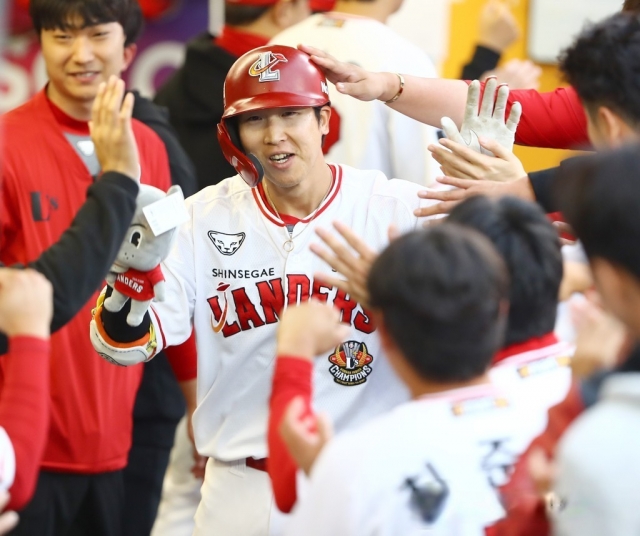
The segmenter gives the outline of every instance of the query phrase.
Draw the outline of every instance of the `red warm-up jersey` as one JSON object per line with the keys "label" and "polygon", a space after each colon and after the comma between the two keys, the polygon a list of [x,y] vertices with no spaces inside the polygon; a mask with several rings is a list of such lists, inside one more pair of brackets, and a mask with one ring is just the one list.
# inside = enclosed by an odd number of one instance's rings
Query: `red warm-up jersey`
{"label": "red warm-up jersey", "polygon": [[[0,206],[0,261],[8,265],[32,261],[44,250],[57,241],[85,200],[87,189],[95,180],[67,137],[89,135],[88,124],[69,117],[51,103],[43,90],[24,105],[4,115],[0,121],[4,139],[1,201]],[[122,469],[126,464],[131,441],[133,404],[143,371],[142,366],[117,367],[100,358],[93,349],[89,337],[91,309],[97,298],[97,291],[71,322],[51,337],[51,415],[49,435],[41,467],[50,470],[79,473],[95,473]],[[170,185],[170,175],[166,151],[159,137],[146,126],[134,120],[133,127],[140,155],[141,181],[166,191]],[[83,263],[85,259],[68,259],[68,263]]]}

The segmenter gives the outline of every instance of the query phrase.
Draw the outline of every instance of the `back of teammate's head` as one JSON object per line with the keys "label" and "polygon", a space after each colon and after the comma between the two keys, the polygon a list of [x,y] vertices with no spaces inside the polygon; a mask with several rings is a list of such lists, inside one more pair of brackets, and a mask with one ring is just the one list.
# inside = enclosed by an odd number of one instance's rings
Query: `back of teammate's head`
{"label": "back of teammate's head", "polygon": [[619,116],[630,126],[636,129],[640,123],[640,37],[640,16],[631,12],[623,12],[612,16],[599,23],[589,26],[582,32],[571,46],[563,52],[560,58],[560,68],[566,79],[575,89],[590,115],[594,113],[598,107],[605,106]]}
{"label": "back of teammate's head", "polygon": [[444,223],[429,229],[413,232],[396,239],[383,251],[373,264],[367,282],[372,306],[381,313],[383,326],[397,348],[411,367],[421,378],[438,383],[467,382],[482,375],[487,370],[495,353],[502,345],[506,320],[505,308],[508,292],[508,275],[503,261],[486,237],[467,227],[451,223]]}
{"label": "back of teammate's head", "polygon": [[38,35],[44,30],[60,29],[65,30],[73,28],[79,24],[80,28],[106,23],[117,22],[122,26],[126,37],[125,46],[135,43],[142,30],[143,20],[141,9],[137,0],[31,0],[29,8],[34,27]]}
{"label": "back of teammate's head", "polygon": [[510,273],[509,312],[505,345],[523,342],[533,337],[538,337],[553,331],[555,323],[559,289],[563,273],[563,264],[557,232],[543,212],[537,205],[512,197],[490,199],[485,196],[475,196],[456,206],[450,214],[448,221],[470,226],[488,237],[502,256]]}
{"label": "back of teammate's head", "polygon": [[555,186],[556,197],[565,218],[581,241],[586,253],[589,258],[599,257],[623,267],[640,279],[640,203],[640,147],[634,144],[612,152],[608,152],[568,162],[563,167],[563,175]]}

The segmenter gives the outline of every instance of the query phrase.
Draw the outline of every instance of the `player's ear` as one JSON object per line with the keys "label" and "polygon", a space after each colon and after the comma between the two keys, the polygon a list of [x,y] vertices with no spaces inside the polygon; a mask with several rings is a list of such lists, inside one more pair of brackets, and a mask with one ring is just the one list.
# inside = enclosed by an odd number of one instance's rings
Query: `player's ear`
{"label": "player's ear", "polygon": [[331,115],[332,111],[330,106],[326,105],[319,110],[318,117],[319,126],[321,134],[325,137],[329,132],[329,128]]}
{"label": "player's ear", "polygon": [[133,61],[136,55],[137,51],[137,44],[131,44],[124,47],[124,64],[123,71],[127,69]]}

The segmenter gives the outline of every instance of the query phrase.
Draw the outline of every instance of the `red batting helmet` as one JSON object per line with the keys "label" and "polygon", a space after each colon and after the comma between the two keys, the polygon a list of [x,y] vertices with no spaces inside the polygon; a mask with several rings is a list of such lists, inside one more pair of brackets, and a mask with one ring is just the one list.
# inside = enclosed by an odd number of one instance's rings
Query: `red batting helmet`
{"label": "red batting helmet", "polygon": [[263,172],[262,166],[254,155],[244,153],[239,142],[239,135],[228,123],[228,119],[245,112],[284,107],[317,107],[329,104],[328,84],[324,75],[315,64],[311,62],[308,55],[294,48],[277,45],[267,45],[253,50],[240,57],[229,70],[224,85],[224,112],[221,121],[218,125],[218,139],[223,153],[228,161],[252,188],[262,180]]}

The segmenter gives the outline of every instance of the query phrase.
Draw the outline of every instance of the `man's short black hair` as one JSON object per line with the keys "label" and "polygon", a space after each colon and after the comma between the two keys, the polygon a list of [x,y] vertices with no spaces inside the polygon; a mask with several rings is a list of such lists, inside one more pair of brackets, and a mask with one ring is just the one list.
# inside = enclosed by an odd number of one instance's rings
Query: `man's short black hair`
{"label": "man's short black hair", "polygon": [[590,111],[599,106],[607,106],[632,126],[640,125],[640,15],[632,12],[623,12],[612,16],[597,24],[589,26],[581,33],[573,44],[560,55],[560,69],[569,83],[574,87],[583,103]]}
{"label": "man's short black hair", "polygon": [[591,156],[573,159],[562,166],[562,175],[554,184],[556,199],[566,219],[582,243],[588,257],[599,257],[621,266],[640,279],[640,146],[634,144],[618,150]]}
{"label": "man's short black hair", "polygon": [[557,231],[538,205],[513,197],[505,197],[493,200],[483,196],[475,196],[456,206],[450,214],[449,221],[470,226],[488,237],[505,261],[510,275],[509,312],[507,333],[505,339],[505,345],[523,342],[533,337],[539,337],[553,331],[555,323],[559,290],[563,273],[563,263]]}
{"label": "man's short black hair", "polygon": [[412,232],[393,241],[374,262],[368,278],[371,305],[382,313],[384,325],[395,343],[416,372],[425,379],[441,383],[468,381],[480,376],[486,371],[503,340],[506,317],[501,305],[506,302],[508,290],[508,276],[504,263],[487,238],[470,228],[449,222],[428,229]]}
{"label": "man's short black hair", "polygon": [[74,18],[78,17],[83,21],[81,27],[85,27],[112,22],[117,22],[122,26],[126,37],[125,46],[135,43],[142,30],[143,20],[141,9],[137,0],[31,0],[29,9],[35,30],[39,36],[42,30],[51,30],[58,29],[67,30],[74,27]]}

